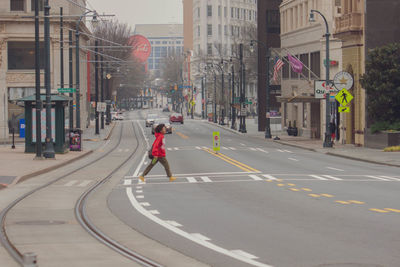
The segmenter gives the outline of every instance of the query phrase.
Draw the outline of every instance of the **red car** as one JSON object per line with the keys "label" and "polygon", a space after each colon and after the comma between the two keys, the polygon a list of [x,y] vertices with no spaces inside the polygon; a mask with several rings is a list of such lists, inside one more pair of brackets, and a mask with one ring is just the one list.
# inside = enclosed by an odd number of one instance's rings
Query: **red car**
{"label": "red car", "polygon": [[170,123],[176,122],[180,122],[182,125],[184,122],[183,115],[178,113],[174,113],[170,115],[169,118]]}

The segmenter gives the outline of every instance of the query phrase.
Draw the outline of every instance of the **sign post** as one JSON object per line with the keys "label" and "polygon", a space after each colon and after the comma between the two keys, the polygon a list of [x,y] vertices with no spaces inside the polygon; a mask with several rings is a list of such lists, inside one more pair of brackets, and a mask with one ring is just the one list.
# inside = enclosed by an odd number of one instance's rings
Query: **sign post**
{"label": "sign post", "polygon": [[213,149],[217,154],[219,150],[220,152],[220,132],[213,132]]}

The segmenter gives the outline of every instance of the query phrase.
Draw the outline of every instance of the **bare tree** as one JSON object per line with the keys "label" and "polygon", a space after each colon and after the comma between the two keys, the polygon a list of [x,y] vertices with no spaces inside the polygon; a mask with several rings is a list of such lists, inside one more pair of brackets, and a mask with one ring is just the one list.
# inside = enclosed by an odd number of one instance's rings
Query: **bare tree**
{"label": "bare tree", "polygon": [[181,82],[182,76],[182,70],[184,59],[182,55],[174,53],[172,53],[162,59],[162,77],[164,81],[168,81],[175,84],[179,84]]}

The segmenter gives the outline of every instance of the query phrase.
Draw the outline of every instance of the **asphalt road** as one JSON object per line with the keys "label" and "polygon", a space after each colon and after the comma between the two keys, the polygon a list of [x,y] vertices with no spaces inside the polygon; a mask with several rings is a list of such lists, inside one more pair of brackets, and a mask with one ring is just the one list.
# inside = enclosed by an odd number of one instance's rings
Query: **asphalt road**
{"label": "asphalt road", "polygon": [[[268,141],[238,135],[201,121],[186,120],[184,125],[174,124],[174,133],[166,136],[167,158],[174,174],[178,179],[174,182],[169,182],[161,165],[157,165],[148,176],[144,185],[136,178],[148,163],[144,150],[128,174],[109,196],[109,206],[114,214],[131,227],[159,242],[212,266],[348,267],[400,266],[400,172],[398,168],[365,163],[285,146]],[[146,112],[131,112],[127,118],[135,121],[136,126],[143,129],[142,142],[152,142],[154,138],[149,128],[145,127],[143,117]],[[221,150],[219,154],[212,153],[212,131],[221,132]]]}

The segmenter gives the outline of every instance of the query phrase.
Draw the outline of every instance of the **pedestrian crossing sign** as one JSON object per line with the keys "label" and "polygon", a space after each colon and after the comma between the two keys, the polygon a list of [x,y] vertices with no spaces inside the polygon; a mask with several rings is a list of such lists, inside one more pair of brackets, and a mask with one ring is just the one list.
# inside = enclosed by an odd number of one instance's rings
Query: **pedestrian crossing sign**
{"label": "pedestrian crossing sign", "polygon": [[350,107],[344,107],[340,106],[342,107],[338,107],[338,112],[341,113],[350,113]]}
{"label": "pedestrian crossing sign", "polygon": [[344,87],[336,96],[335,98],[343,107],[350,103],[353,98],[353,97]]}
{"label": "pedestrian crossing sign", "polygon": [[216,152],[220,151],[220,133],[218,132],[213,132],[213,150]]}

